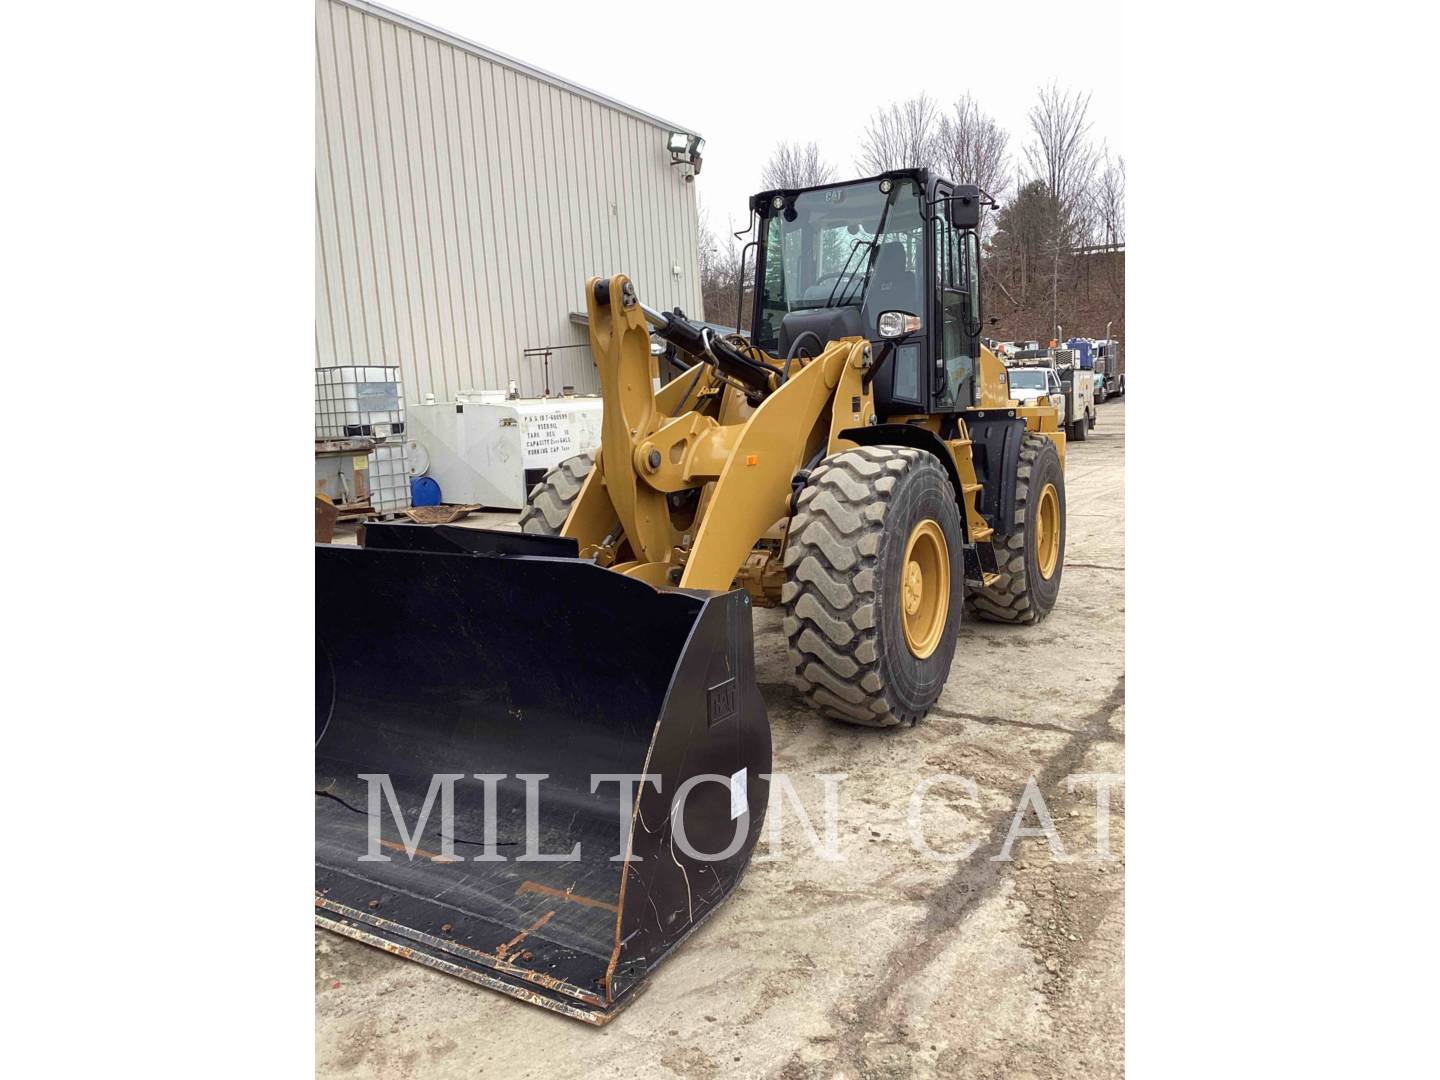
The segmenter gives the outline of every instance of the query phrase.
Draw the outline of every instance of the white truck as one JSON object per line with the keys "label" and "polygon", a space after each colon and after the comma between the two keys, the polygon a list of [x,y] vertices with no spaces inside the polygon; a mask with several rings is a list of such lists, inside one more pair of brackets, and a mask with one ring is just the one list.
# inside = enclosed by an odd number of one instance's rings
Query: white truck
{"label": "white truck", "polygon": [[1043,366],[1016,365],[1008,369],[1010,397],[1020,401],[1032,401],[1044,395],[1059,407],[1059,425],[1071,440],[1084,441],[1095,424],[1096,410],[1093,373],[1070,365],[1058,368],[1047,363]]}

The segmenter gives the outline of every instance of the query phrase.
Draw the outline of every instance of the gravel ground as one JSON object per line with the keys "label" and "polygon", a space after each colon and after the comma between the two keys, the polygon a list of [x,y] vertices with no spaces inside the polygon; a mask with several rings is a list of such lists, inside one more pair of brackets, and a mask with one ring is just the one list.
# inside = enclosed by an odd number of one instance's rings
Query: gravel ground
{"label": "gravel ground", "polygon": [[[968,621],[962,628],[952,673],[936,709],[916,727],[876,732],[816,718],[790,686],[779,611],[756,611],[756,662],[774,733],[775,771],[790,774],[807,812],[819,823],[824,805],[820,774],[839,773],[839,862],[816,858],[787,805],[783,857],[766,860],[764,840],[742,884],[720,910],[651,979],[647,990],[609,1026],[597,1030],[328,933],[316,931],[316,1040],[319,1075],[352,1077],[864,1077],[1109,1077],[1123,1074],[1124,787],[1118,779],[1110,791],[1107,861],[1098,858],[1096,785],[1084,781],[1068,792],[1067,776],[1124,773],[1124,403],[1106,402],[1089,440],[1069,447],[1067,556],[1059,604],[1043,625],[1015,628]],[[910,839],[906,813],[918,781],[941,772],[973,780],[978,801],[955,785],[938,784],[925,801],[924,833],[934,848],[956,852],[978,842],[976,853],[958,862],[926,859]],[[1058,859],[1043,836],[1016,839],[1010,861],[996,860],[1032,776],[1068,858]],[[502,519],[486,514],[468,524],[493,524]]]}

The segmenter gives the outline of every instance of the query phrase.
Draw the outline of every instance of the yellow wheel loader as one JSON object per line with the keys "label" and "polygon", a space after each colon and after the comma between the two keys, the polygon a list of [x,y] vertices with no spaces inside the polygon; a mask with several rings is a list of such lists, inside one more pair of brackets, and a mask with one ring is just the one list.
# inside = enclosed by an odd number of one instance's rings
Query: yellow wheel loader
{"label": "yellow wheel loader", "polygon": [[980,343],[979,189],[906,169],[863,180],[754,195],[754,295],[748,335],[730,334],[648,306],[622,273],[586,282],[589,333],[604,395],[601,447],[553,468],[531,493],[519,534],[439,526],[369,524],[360,546],[317,545],[317,922],[348,936],[572,1016],[602,1024],[633,997],[648,974],[737,886],[760,830],[768,796],[770,730],[753,671],[752,605],[780,605],[795,676],[819,714],[877,727],[918,721],[936,701],[950,671],[962,612],[1014,624],[1042,620],[1058,597],[1065,547],[1064,439],[1053,402],[1011,400],[1004,365]]}

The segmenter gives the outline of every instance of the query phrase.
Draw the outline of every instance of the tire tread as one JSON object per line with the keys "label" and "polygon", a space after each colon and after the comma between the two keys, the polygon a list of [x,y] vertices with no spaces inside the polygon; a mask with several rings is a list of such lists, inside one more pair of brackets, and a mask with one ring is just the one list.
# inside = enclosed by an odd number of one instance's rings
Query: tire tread
{"label": "tire tread", "polygon": [[1000,576],[996,583],[988,587],[969,591],[966,598],[966,611],[982,620],[1015,624],[1033,624],[1042,621],[1048,613],[1033,602],[1027,574],[1025,544],[1025,529],[1031,498],[1029,489],[1031,478],[1040,455],[1052,443],[1043,435],[1027,434],[1022,444],[1016,484],[1016,530],[993,545]]}
{"label": "tire tread", "polygon": [[933,468],[950,484],[939,463],[923,450],[908,447],[866,446],[832,455],[815,467],[797,501],[785,550],[786,583],[781,596],[787,612],[782,623],[794,676],[807,700],[824,715],[854,724],[882,727],[918,720],[924,711],[910,712],[899,707],[885,684],[878,659],[877,563],[891,494],[907,470]]}
{"label": "tire tread", "polygon": [[527,496],[527,502],[519,518],[520,532],[544,535],[559,535],[580,492],[594,464],[594,451],[588,451],[567,459],[548,470]]}

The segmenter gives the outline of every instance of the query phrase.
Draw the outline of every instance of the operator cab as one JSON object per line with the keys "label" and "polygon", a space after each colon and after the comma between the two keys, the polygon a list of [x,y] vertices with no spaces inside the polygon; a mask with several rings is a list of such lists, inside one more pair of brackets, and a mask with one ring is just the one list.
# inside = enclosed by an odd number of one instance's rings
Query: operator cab
{"label": "operator cab", "polygon": [[901,170],[862,180],[798,190],[771,191],[751,197],[750,206],[760,219],[751,342],[780,359],[817,356],[827,342],[849,336],[861,336],[877,344],[876,406],[881,416],[960,411],[974,404],[981,328],[977,231],[980,190],[931,177],[926,170]]}

